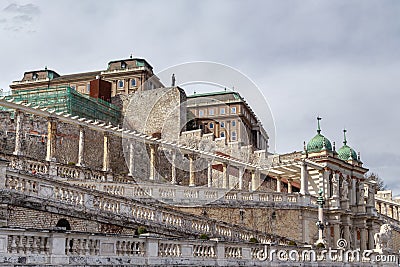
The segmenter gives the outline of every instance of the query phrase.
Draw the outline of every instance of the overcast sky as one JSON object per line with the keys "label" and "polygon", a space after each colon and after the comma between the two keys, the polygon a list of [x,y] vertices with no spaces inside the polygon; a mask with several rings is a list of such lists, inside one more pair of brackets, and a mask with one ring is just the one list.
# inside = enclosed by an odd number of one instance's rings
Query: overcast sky
{"label": "overcast sky", "polygon": [[15,1],[1,0],[0,5],[0,53],[1,65],[0,88],[7,89],[12,80],[21,80],[24,71],[42,69],[45,65],[61,74],[106,69],[108,61],[127,57],[131,54],[147,59],[156,73],[172,65],[193,61],[210,61],[222,63],[237,69],[252,79],[265,95],[274,115],[276,128],[276,152],[289,152],[302,149],[304,141],[308,141],[315,135],[317,114],[322,117],[322,133],[340,148],[343,127],[347,127],[349,145],[360,152],[365,167],[379,174],[396,194],[400,194],[400,148],[398,131],[400,127],[400,0],[358,1],[193,1]]}

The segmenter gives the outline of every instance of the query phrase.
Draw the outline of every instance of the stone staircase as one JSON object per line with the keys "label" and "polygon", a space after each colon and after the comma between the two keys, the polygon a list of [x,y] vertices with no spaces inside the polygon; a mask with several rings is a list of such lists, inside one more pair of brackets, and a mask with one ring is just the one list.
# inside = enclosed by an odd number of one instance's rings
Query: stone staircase
{"label": "stone staircase", "polygon": [[[203,234],[209,237],[232,241],[248,241],[252,238],[256,238],[261,243],[289,244],[290,239],[248,229],[240,226],[189,214],[175,210],[152,199],[135,199],[83,187],[57,179],[47,174],[33,173],[23,170],[10,167],[5,172],[5,177],[1,179],[1,203],[19,206],[47,212],[55,212],[79,218],[89,218],[96,221],[135,229],[139,226],[144,226],[152,232],[170,236],[180,236],[197,238]],[[7,165],[3,161],[3,169]]]}

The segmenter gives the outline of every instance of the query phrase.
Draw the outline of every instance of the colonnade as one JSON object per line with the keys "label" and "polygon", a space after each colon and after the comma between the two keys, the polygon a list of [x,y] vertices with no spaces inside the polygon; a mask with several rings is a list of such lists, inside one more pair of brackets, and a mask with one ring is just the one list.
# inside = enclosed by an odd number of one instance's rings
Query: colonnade
{"label": "colonnade", "polygon": [[[219,159],[215,162],[211,159],[211,155],[207,166],[207,187],[213,187],[213,163],[222,164],[222,187],[228,189],[230,186],[230,177],[229,170],[236,167],[238,171],[238,189],[246,189],[243,177],[247,171],[251,173],[251,190],[255,191],[260,185],[261,170],[254,166],[250,167],[244,163],[242,164],[237,162],[233,163],[227,158],[226,161]],[[58,120],[55,115],[54,117],[47,117],[47,130],[46,153],[46,161],[55,161],[57,145],[56,139],[57,137],[57,126]],[[103,150],[102,171],[110,171],[110,139],[113,133],[112,129],[102,131],[103,141]],[[23,120],[24,116],[24,112],[16,109],[16,138],[14,152],[15,155],[23,155],[22,146]],[[86,132],[88,129],[82,125],[77,125],[79,128],[79,135],[77,157],[77,166],[85,166],[85,160]],[[157,151],[160,145],[148,142],[149,148],[149,180],[157,180]],[[189,186],[197,186],[196,181],[195,159],[199,156],[195,153],[187,153],[189,164]],[[132,175],[135,163],[135,149],[134,142],[129,142],[129,158],[128,163],[129,175]],[[176,173],[175,155],[173,155],[173,159],[171,163],[171,184],[177,184]]]}

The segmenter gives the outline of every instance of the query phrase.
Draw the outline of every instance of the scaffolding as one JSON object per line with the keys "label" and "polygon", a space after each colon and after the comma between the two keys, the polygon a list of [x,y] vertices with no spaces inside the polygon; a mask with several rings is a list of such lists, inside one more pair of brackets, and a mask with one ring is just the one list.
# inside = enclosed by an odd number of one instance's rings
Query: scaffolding
{"label": "scaffolding", "polygon": [[98,120],[115,125],[119,124],[121,117],[121,112],[120,108],[101,99],[95,98],[82,94],[67,86],[62,86],[60,87],[39,88],[28,90],[15,90],[13,94],[4,97],[7,100],[12,98],[15,102],[30,103],[34,106],[38,106],[52,111],[69,113],[73,116],[77,116],[88,119]]}

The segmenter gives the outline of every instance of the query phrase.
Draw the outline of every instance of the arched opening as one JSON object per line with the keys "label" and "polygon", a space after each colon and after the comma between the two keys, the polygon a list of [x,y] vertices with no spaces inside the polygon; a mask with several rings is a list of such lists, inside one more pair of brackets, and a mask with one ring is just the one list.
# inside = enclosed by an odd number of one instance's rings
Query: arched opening
{"label": "arched opening", "polygon": [[65,219],[61,219],[57,222],[56,227],[61,227],[66,229],[67,230],[71,230],[71,227],[69,222],[67,222],[69,221]]}

